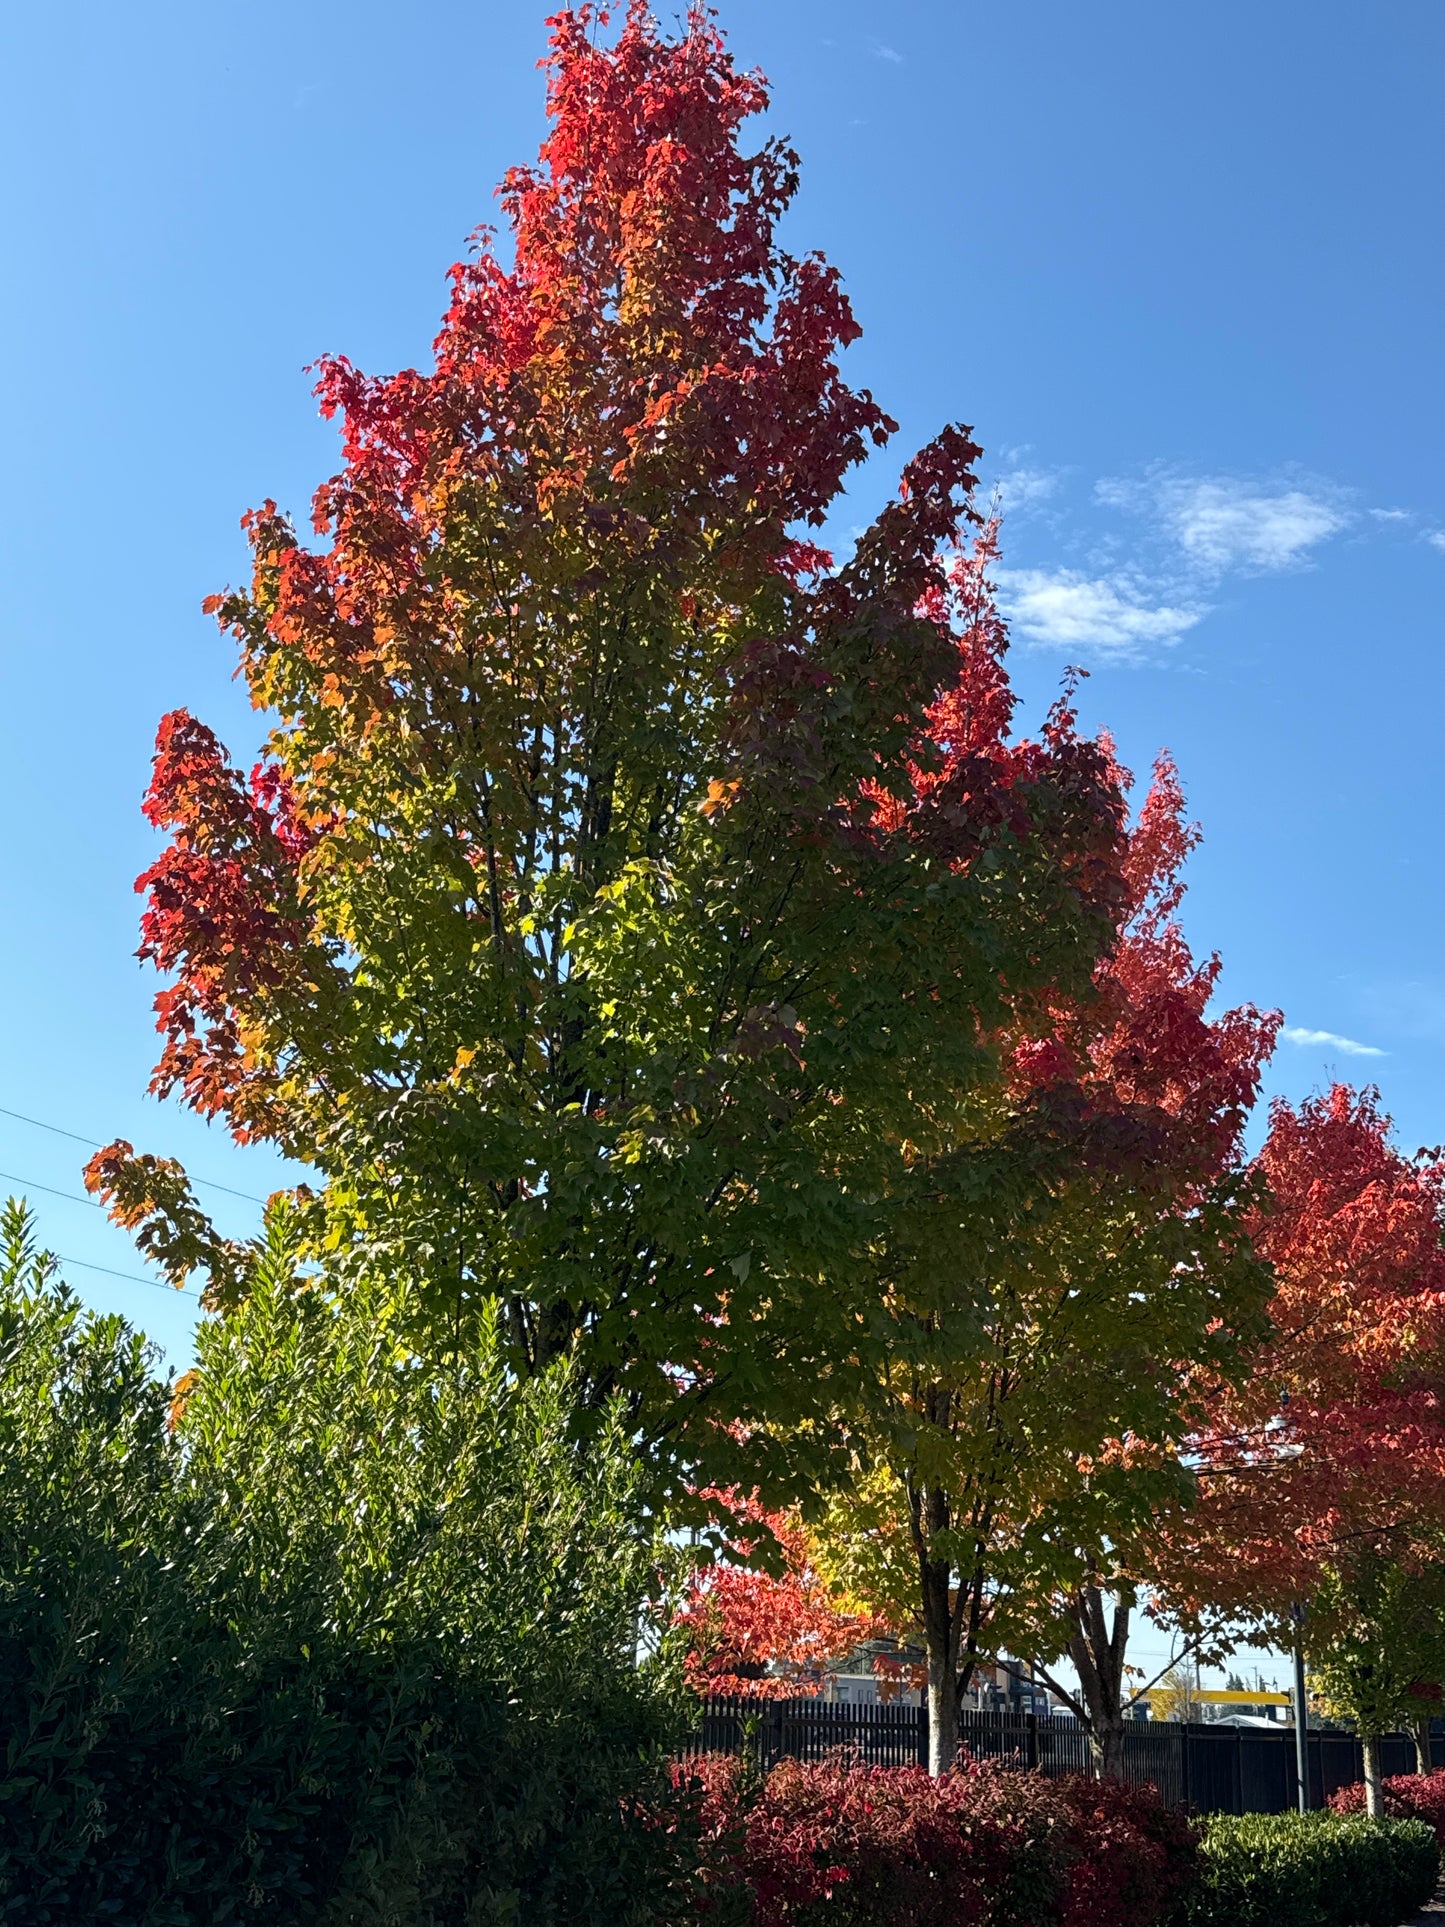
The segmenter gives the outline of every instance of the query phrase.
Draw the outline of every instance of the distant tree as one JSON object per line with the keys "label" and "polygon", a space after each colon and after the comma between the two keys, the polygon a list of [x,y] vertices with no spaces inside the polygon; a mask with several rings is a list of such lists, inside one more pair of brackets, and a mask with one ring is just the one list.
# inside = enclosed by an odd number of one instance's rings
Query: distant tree
{"label": "distant tree", "polygon": [[721,1557],[696,1566],[675,1618],[692,1638],[687,1667],[689,1682],[701,1693],[763,1698],[805,1695],[821,1691],[829,1665],[850,1658],[865,1641],[886,1630],[874,1616],[839,1598],[819,1571],[809,1533],[797,1516],[770,1510],[737,1494],[703,1494],[721,1512],[727,1535]]}
{"label": "distant tree", "polygon": [[[1285,1639],[1292,1605],[1313,1600],[1307,1637],[1312,1664],[1330,1667],[1341,1704],[1353,1694],[1365,1732],[1377,1716],[1398,1717],[1393,1688],[1422,1662],[1386,1661],[1381,1626],[1434,1573],[1445,1522],[1445,1170],[1432,1154],[1409,1159],[1395,1147],[1376,1093],[1338,1086],[1296,1108],[1277,1101],[1258,1167],[1269,1193],[1253,1225],[1255,1245],[1276,1273],[1271,1330],[1244,1379],[1193,1388],[1205,1420],[1193,1441],[1201,1466],[1201,1503],[1166,1534],[1156,1575],[1179,1611],[1197,1616],[1212,1606],[1239,1614]],[[1371,1651],[1372,1684],[1347,1693],[1339,1681]]]}
{"label": "distant tree", "polygon": [[1191,1660],[1186,1659],[1168,1670],[1150,1692],[1150,1707],[1152,1718],[1186,1722],[1194,1717],[1197,1703],[1195,1696],[1198,1689],[1197,1669]]}
{"label": "distant tree", "polygon": [[1379,1739],[1399,1729],[1412,1733],[1420,1773],[1433,1771],[1429,1733],[1430,1717],[1439,1705],[1445,1672],[1445,1564],[1404,1566],[1363,1547],[1324,1569],[1311,1602],[1310,1637],[1314,1682],[1331,1713],[1352,1723],[1362,1739],[1368,1812],[1379,1818],[1385,1811]]}

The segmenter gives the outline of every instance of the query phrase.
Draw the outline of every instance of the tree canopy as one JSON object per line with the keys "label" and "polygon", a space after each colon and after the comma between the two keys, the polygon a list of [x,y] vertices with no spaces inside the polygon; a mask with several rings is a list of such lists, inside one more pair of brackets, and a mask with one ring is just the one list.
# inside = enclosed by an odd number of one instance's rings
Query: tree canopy
{"label": "tree canopy", "polygon": [[[1143,1579],[1186,1616],[1244,1605],[1268,1618],[1368,1552],[1410,1571],[1445,1528],[1443,1167],[1399,1156],[1373,1095],[1343,1091],[1274,1113],[1263,1156],[1247,1165],[1242,1136],[1279,1018],[1215,1005],[1220,960],[1197,961],[1179,926],[1183,863],[1197,836],[1167,756],[1139,812],[1110,740],[1080,732],[1072,680],[1031,732],[1019,727],[995,582],[1000,528],[978,508],[973,430],[951,423],[901,466],[897,494],[837,556],[824,547],[853,471],[896,433],[881,404],[844,375],[858,325],[834,268],[781,244],[800,165],[787,141],[754,133],[768,90],[734,63],[708,9],[694,4],[671,35],[638,0],[617,20],[586,4],[551,20],[545,143],[501,183],[501,230],[477,229],[426,366],[374,377],[335,353],[316,363],[320,410],[340,427],[340,468],[315,491],[309,531],[269,501],[245,516],[250,580],[209,599],[269,733],[250,772],[188,711],[162,719],[145,810],[163,845],[143,876],[142,956],[162,973],[154,1089],[308,1167],[272,1220],[336,1298],[385,1301],[396,1344],[435,1373],[487,1362],[507,1391],[567,1373],[569,1426],[629,1441],[660,1477],[647,1500],[696,1525],[719,1499],[782,1550],[790,1581],[719,1567],[694,1592],[695,1623],[738,1678],[762,1648],[794,1665],[879,1616],[924,1638],[937,1766],[946,1765],[971,1669],[1006,1650],[1072,1660],[1102,1762],[1121,1733],[1124,1641]],[[208,1308],[241,1322],[275,1290],[270,1245],[219,1236],[178,1165],[116,1141],[93,1159],[86,1181],[175,1282],[204,1273]]]}
{"label": "tree canopy", "polygon": [[1399,1152],[1376,1092],[1339,1086],[1296,1107],[1277,1101],[1258,1166],[1268,1188],[1251,1228],[1255,1245],[1273,1268],[1272,1329],[1239,1382],[1202,1389],[1205,1420],[1194,1441],[1202,1472],[1202,1498],[1160,1574],[1176,1604],[1213,1602],[1281,1618],[1293,1602],[1310,1598],[1325,1566],[1367,1551],[1406,1561],[1433,1559],[1445,1510],[1445,1169],[1429,1154],[1412,1159]]}
{"label": "tree canopy", "polygon": [[[598,1401],[622,1392],[643,1434],[731,1484],[764,1414],[813,1451],[877,1345],[876,1250],[920,1183],[911,1145],[991,1067],[991,1040],[1034,1001],[1086,986],[1120,900],[1120,794],[1108,756],[1059,707],[1036,739],[1015,737],[1000,626],[966,549],[978,446],[951,426],[904,467],[901,489],[840,565],[812,543],[851,465],[894,426],[838,367],[858,329],[834,270],[777,242],[798,166],[785,142],[744,143],[766,90],[735,67],[703,8],[670,40],[636,4],[609,43],[586,8],[557,15],[547,69],[550,130],[538,163],[505,179],[506,257],[486,230],[458,267],[431,369],[369,378],[337,355],[318,364],[321,409],[342,422],[343,467],[315,496],[313,547],[271,503],[247,517],[252,583],[212,599],[257,706],[275,718],[264,759],[245,777],[204,724],[180,711],[162,721],[146,812],[169,841],[146,875],[142,954],[172,978],[156,1002],[164,1046],[152,1087],[314,1166],[321,1183],[302,1202],[310,1247],[336,1265],[399,1267],[418,1282],[431,1344],[464,1347],[483,1307],[495,1303],[514,1370],[573,1354]],[[96,1159],[91,1182],[175,1269],[206,1268],[221,1301],[246,1289],[245,1260],[212,1235],[179,1174],[116,1145]]]}
{"label": "tree canopy", "polygon": [[1220,960],[1195,963],[1178,923],[1182,864],[1195,840],[1174,766],[1164,759],[1124,845],[1116,937],[1084,988],[1057,992],[996,1041],[997,1077],[914,1148],[927,1179],[882,1274],[891,1341],[872,1407],[871,1451],[832,1508],[841,1572],[861,1595],[920,1631],[928,1647],[936,1768],[952,1759],[958,1707],[979,1660],[1007,1651],[1050,1660],[1067,1649],[1080,1674],[1084,1720],[1117,1734],[1127,1605],[1114,1633],[1103,1634],[1099,1587],[1128,1579],[1129,1544],[1163,1507],[1188,1502],[1186,1362],[1235,1373],[1262,1327],[1270,1280],[1250,1251],[1244,1220],[1250,1192],[1237,1170],[1240,1137],[1279,1019],[1250,1007],[1209,1015]]}

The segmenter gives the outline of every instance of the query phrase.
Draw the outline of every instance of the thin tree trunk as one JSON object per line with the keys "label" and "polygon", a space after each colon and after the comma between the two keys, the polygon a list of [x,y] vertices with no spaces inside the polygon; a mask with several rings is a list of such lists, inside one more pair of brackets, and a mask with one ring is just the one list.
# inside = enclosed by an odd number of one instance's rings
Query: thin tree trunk
{"label": "thin tree trunk", "polygon": [[956,1763],[959,1743],[959,1709],[955,1667],[950,1655],[937,1653],[930,1647],[927,1658],[927,1683],[929,1752],[928,1771],[935,1778],[952,1770]]}
{"label": "thin tree trunk", "polygon": [[1131,1612],[1128,1603],[1116,1601],[1113,1629],[1108,1628],[1102,1591],[1097,1585],[1083,1588],[1077,1598],[1068,1650],[1080,1682],[1092,1761],[1096,1774],[1102,1778],[1122,1778],[1125,1731],[1124,1666]]}
{"label": "thin tree trunk", "polygon": [[1429,1775],[1433,1770],[1431,1731],[1431,1714],[1427,1711],[1417,1715],[1412,1723],[1411,1732],[1415,1747],[1417,1760],[1417,1772],[1422,1775]]}
{"label": "thin tree trunk", "polygon": [[939,1488],[931,1487],[911,1493],[913,1536],[918,1559],[927,1672],[928,1746],[930,1775],[937,1777],[951,1770],[957,1760],[959,1731],[958,1647],[961,1617],[954,1604],[952,1562],[931,1557],[931,1546],[949,1521],[947,1496]]}
{"label": "thin tree trunk", "polygon": [[1124,1771],[1124,1750],[1125,1730],[1122,1716],[1117,1716],[1100,1725],[1090,1735],[1091,1755],[1097,1776],[1104,1779],[1122,1779]]}
{"label": "thin tree trunk", "polygon": [[1366,1796],[1366,1810],[1371,1818],[1383,1818],[1385,1814],[1383,1782],[1381,1767],[1378,1736],[1373,1734],[1362,1735],[1362,1743]]}

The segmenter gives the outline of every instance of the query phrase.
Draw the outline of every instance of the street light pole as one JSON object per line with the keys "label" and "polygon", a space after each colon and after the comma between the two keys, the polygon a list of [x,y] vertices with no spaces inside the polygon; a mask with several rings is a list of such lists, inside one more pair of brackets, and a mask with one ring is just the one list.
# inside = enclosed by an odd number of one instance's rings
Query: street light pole
{"label": "street light pole", "polygon": [[1293,1691],[1299,1812],[1306,1813],[1310,1810],[1310,1797],[1308,1759],[1307,1710],[1303,1633],[1305,1609],[1301,1602],[1295,1602],[1290,1609],[1295,1628],[1294,1649],[1294,1678]]}

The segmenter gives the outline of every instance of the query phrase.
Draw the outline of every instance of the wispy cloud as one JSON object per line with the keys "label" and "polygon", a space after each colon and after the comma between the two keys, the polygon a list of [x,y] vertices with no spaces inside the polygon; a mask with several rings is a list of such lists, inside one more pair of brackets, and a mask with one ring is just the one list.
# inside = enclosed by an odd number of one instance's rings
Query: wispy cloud
{"label": "wispy cloud", "polygon": [[1273,496],[1250,495],[1238,489],[1208,482],[1196,484],[1177,504],[1175,528],[1186,552],[1209,567],[1223,569],[1242,566],[1273,570],[1297,566],[1309,550],[1343,528],[1345,518],[1333,506],[1298,489]]}
{"label": "wispy cloud", "polygon": [[1388,1054],[1383,1050],[1328,1031],[1287,1025],[1281,1032],[1282,1038],[1289,1043],[1303,1047],[1332,1049],[1345,1055],[1377,1058]]}
{"label": "wispy cloud", "polygon": [[[1016,516],[1032,553],[1017,560],[1044,564],[997,571],[1004,609],[1020,639],[1131,662],[1174,646],[1209,615],[1224,580],[1308,570],[1331,540],[1400,524],[1445,553],[1445,528],[1425,529],[1415,511],[1388,506],[1368,509],[1348,489],[1324,477],[1288,469],[1264,477],[1192,471],[1160,462],[1133,476],[1102,477],[1091,486],[1096,509],[1123,511],[1141,524],[1134,532],[1102,517],[1091,530],[1076,520],[1078,481],[1066,467],[1052,468],[1026,445],[1003,449],[995,487],[1004,516]],[[1047,530],[1058,541],[1053,555],[1040,553],[1036,535]]]}
{"label": "wispy cloud", "polygon": [[1430,545],[1445,553],[1445,530],[1434,530],[1427,533],[1426,539]]}
{"label": "wispy cloud", "polygon": [[1071,570],[998,570],[995,577],[1003,594],[1003,607],[1017,633],[1033,641],[1054,646],[1080,646],[1106,650],[1122,656],[1138,655],[1147,645],[1172,644],[1207,613],[1202,607],[1173,606],[1153,600],[1133,578],[1122,575],[1092,578]]}
{"label": "wispy cloud", "polygon": [[875,57],[893,64],[904,64],[904,56],[891,46],[880,42],[874,44],[873,50]]}
{"label": "wispy cloud", "polygon": [[1001,509],[1005,514],[1023,512],[1053,498],[1057,493],[1061,477],[1061,471],[1019,466],[1002,473],[995,484]]}
{"label": "wispy cloud", "polygon": [[1341,502],[1322,485],[1312,489],[1301,487],[1272,488],[1245,479],[1224,477],[1194,478],[1160,472],[1138,482],[1104,478],[1096,486],[1096,497],[1102,504],[1153,514],[1182,549],[1188,564],[1199,573],[1213,578],[1230,571],[1267,572],[1297,568],[1307,562],[1311,550],[1346,526],[1350,517]]}

